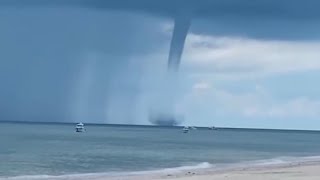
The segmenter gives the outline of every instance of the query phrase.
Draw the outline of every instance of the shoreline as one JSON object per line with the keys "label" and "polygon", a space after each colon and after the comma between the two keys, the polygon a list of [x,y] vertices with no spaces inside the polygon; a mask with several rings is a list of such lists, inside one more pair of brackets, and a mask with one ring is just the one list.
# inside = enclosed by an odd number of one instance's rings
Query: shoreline
{"label": "shoreline", "polygon": [[[294,162],[290,162],[282,164],[263,165],[251,166],[234,167],[219,169],[211,168],[201,169],[197,169],[172,173],[160,173],[141,175],[132,175],[113,177],[101,177],[93,180],[158,180],[207,180],[216,179],[214,180],[226,179],[239,180],[237,179],[250,180],[262,179],[268,180],[271,178],[282,179],[287,176],[294,179],[320,179],[320,160],[314,160],[316,161]],[[291,177],[292,174],[297,175],[297,177]]]}
{"label": "shoreline", "polygon": [[[272,178],[270,175],[274,176],[279,174],[284,175],[284,172],[295,171],[303,173],[304,172],[308,172],[316,176],[320,178],[320,159],[319,155],[314,157],[304,157],[296,161],[291,161],[280,163],[267,163],[267,161],[261,161],[267,164],[260,163],[262,164],[234,164],[229,166],[223,167],[215,167],[193,168],[189,167],[184,169],[174,168],[170,168],[161,170],[147,171],[141,171],[122,173],[108,173],[110,172],[100,173],[74,174],[53,176],[51,175],[32,175],[9,177],[0,177],[0,180],[72,180],[84,180],[88,179],[97,180],[167,180],[195,180],[199,179],[208,180],[213,178],[216,179],[224,178],[222,179],[230,179],[230,177],[234,177],[236,179],[242,178],[237,176],[245,176],[244,178],[250,180],[250,177],[246,176],[253,176],[253,180],[256,178],[262,178],[265,176],[266,180]],[[259,177],[255,176],[259,173]]]}
{"label": "shoreline", "polygon": [[298,163],[288,164],[284,166],[268,166],[256,168],[257,167],[251,168],[247,168],[235,169],[227,171],[217,172],[214,173],[210,172],[201,173],[193,175],[188,175],[180,176],[155,178],[154,180],[209,180],[213,179],[218,180],[224,179],[237,180],[255,180],[257,179],[262,180],[279,179],[284,180],[282,179],[299,180],[315,180],[320,178],[320,162],[312,163]]}

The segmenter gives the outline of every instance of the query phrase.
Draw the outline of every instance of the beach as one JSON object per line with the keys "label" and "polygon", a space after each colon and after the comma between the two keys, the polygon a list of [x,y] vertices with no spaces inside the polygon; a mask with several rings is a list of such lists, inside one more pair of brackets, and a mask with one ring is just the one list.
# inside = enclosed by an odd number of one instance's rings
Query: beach
{"label": "beach", "polygon": [[249,169],[237,170],[223,173],[211,174],[204,174],[188,176],[175,177],[171,178],[164,178],[170,180],[213,180],[211,179],[217,180],[221,180],[225,179],[236,180],[275,180],[279,179],[284,180],[315,180],[320,178],[320,164],[315,165],[303,165],[297,166],[279,167],[275,168],[269,167],[271,168],[253,169]]}
{"label": "beach", "polygon": [[131,176],[120,177],[110,178],[97,178],[96,180],[144,180],[152,179],[157,180],[279,180],[315,180],[320,178],[320,162],[307,163],[293,163],[280,166],[279,165],[275,166],[253,167],[233,169],[222,171],[211,171],[210,169],[198,171],[194,171],[182,172],[174,174],[168,174],[164,175],[156,174],[151,175]]}
{"label": "beach", "polygon": [[33,177],[35,176],[27,177],[29,176],[8,178],[8,179],[13,180],[35,180],[33,179],[42,180],[84,180],[88,179],[95,180],[281,180],[318,180],[320,177],[320,161],[312,161],[314,162],[309,162],[289,163],[281,165],[254,166],[248,167],[241,167],[229,169],[219,170],[209,168],[207,169],[197,169],[185,171],[175,172],[166,171],[159,172],[136,174],[125,175],[115,176],[111,176],[107,173],[101,174],[95,174],[59,176],[43,176]]}

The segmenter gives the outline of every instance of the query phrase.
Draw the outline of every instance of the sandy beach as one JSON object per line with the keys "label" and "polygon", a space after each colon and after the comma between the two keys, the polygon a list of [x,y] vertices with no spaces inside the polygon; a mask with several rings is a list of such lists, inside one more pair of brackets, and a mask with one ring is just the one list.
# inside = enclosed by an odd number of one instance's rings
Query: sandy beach
{"label": "sandy beach", "polygon": [[[309,163],[294,163],[283,165],[271,165],[273,166],[239,168],[224,170],[219,170],[219,171],[212,169],[193,170],[173,173],[168,172],[145,174],[134,174],[123,176],[108,176],[107,174],[103,175],[92,175],[70,176],[58,176],[40,177],[36,178],[37,180],[41,179],[58,180],[74,180],[72,179],[83,180],[87,179],[96,180],[316,180],[320,179],[320,162],[315,162]],[[35,179],[33,178],[29,178],[26,176],[23,178],[7,178],[10,179],[18,180],[25,179]]]}
{"label": "sandy beach", "polygon": [[224,172],[210,173],[198,174],[187,173],[187,175],[167,178],[160,178],[158,179],[177,180],[213,180],[211,179],[218,180],[226,179],[235,180],[270,180],[274,179],[289,180],[302,180],[308,179],[313,180],[320,179],[320,164],[307,164],[303,165],[290,165],[283,167],[273,167],[253,168],[234,170]]}
{"label": "sandy beach", "polygon": [[249,170],[240,170],[223,173],[200,175],[194,175],[178,177],[168,178],[164,179],[171,180],[223,180],[227,179],[234,180],[278,180],[316,180],[320,179],[320,165],[303,165],[305,166],[285,167],[277,168]]}
{"label": "sandy beach", "polygon": [[268,166],[262,167],[240,168],[220,171],[204,170],[199,170],[174,173],[146,175],[120,177],[106,178],[98,178],[97,180],[145,180],[200,180],[279,180],[316,180],[320,179],[320,163],[309,163],[289,164],[281,166]]}

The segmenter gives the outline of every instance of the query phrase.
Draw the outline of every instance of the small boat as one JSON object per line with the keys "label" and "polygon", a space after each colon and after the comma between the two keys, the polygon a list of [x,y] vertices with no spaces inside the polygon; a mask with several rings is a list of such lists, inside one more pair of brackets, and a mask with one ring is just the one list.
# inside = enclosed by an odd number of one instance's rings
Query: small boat
{"label": "small boat", "polygon": [[83,123],[80,123],[76,124],[76,129],[75,127],[76,131],[77,132],[84,132],[85,131],[84,124]]}
{"label": "small boat", "polygon": [[198,129],[194,126],[189,127],[193,130],[194,130]]}
{"label": "small boat", "polygon": [[212,126],[207,129],[211,130],[216,130],[218,129],[214,126]]}
{"label": "small boat", "polygon": [[183,133],[188,133],[190,129],[188,129],[190,128],[186,126],[182,129],[183,131]]}

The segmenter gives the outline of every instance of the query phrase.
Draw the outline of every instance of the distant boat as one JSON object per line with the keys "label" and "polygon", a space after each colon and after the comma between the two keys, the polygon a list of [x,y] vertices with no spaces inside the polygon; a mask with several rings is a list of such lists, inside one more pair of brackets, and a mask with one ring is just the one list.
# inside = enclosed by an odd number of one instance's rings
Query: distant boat
{"label": "distant boat", "polygon": [[80,123],[76,124],[76,129],[75,127],[76,131],[77,132],[84,132],[85,131],[84,124],[83,123]]}
{"label": "distant boat", "polygon": [[218,129],[214,126],[212,126],[207,129],[211,130],[216,130]]}
{"label": "distant boat", "polygon": [[183,131],[183,133],[188,133],[190,129],[188,128],[190,127],[186,126],[182,129]]}
{"label": "distant boat", "polygon": [[194,130],[198,129],[194,126],[189,127],[193,130]]}

